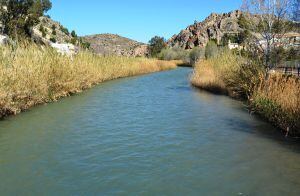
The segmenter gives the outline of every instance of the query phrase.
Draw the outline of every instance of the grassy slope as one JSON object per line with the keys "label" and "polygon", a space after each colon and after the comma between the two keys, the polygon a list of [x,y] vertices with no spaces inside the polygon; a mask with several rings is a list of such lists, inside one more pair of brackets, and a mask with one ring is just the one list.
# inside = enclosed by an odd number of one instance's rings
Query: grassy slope
{"label": "grassy slope", "polygon": [[86,52],[82,52],[75,56],[69,57],[61,55],[49,48],[43,48],[34,45],[20,46],[15,50],[8,47],[0,47],[0,118],[7,115],[16,114],[35,105],[58,100],[58,99],[81,91],[101,82],[118,78],[131,76],[171,69],[176,67],[176,62],[171,62],[161,61],[153,59],[137,58],[109,57],[102,57]]}

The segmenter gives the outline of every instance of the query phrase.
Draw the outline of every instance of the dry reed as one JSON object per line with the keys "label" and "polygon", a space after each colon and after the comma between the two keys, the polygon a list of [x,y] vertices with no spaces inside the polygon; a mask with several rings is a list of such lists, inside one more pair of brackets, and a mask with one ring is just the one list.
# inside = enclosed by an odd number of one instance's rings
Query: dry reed
{"label": "dry reed", "polygon": [[269,77],[269,79],[266,79],[258,86],[251,99],[251,103],[252,107],[257,112],[270,121],[287,132],[287,134],[294,135],[300,135],[300,80],[294,77],[285,76],[281,74],[274,74]]}
{"label": "dry reed", "polygon": [[104,81],[111,80],[123,77],[138,75],[175,68],[178,62],[173,62],[161,61],[154,59],[138,58],[116,57],[102,57],[86,51],[81,52],[77,55],[70,57],[59,54],[51,48],[43,48],[39,46],[30,44],[25,44],[16,49],[9,47],[0,47],[0,118],[7,115],[16,114],[33,106],[39,104],[55,101],[62,97],[68,96],[82,91]]}
{"label": "dry reed", "polygon": [[272,75],[267,79],[266,79],[264,70],[250,61],[247,62],[243,59],[227,51],[213,58],[201,61],[196,66],[193,74],[191,78],[191,83],[196,87],[216,93],[228,94],[233,97],[247,100],[250,105],[252,110],[259,114],[264,118],[286,131],[291,135],[300,135],[300,83],[299,79],[279,74]]}

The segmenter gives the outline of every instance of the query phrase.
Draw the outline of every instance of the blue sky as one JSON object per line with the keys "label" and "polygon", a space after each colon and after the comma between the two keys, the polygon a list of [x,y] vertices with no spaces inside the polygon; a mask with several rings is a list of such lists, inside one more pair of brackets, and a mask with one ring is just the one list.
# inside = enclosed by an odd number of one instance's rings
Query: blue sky
{"label": "blue sky", "polygon": [[162,36],[168,39],[173,35],[185,28],[196,20],[201,21],[207,17],[212,12],[220,13],[224,12],[228,12],[232,10],[239,9],[242,0],[52,0],[53,7],[48,13],[53,19],[58,21],[70,30],[75,30],[78,35],[85,35],[103,33],[112,33],[117,34],[146,43],[152,37],[156,35]]}

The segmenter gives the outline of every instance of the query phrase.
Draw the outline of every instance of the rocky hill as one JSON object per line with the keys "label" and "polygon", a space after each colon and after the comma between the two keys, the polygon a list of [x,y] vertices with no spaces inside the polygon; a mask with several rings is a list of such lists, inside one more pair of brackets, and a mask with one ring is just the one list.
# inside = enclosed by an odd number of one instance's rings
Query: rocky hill
{"label": "rocky hill", "polygon": [[243,30],[239,27],[238,21],[243,12],[237,10],[228,13],[220,14],[213,13],[202,22],[196,22],[192,25],[188,26],[186,29],[181,31],[178,35],[174,35],[168,42],[169,46],[173,47],[177,46],[186,49],[191,49],[197,46],[203,47],[207,44],[210,39],[215,39],[219,44],[224,34],[236,34]]}
{"label": "rocky hill", "polygon": [[50,18],[44,16],[39,18],[40,21],[38,25],[36,25],[33,29],[33,38],[36,42],[49,43],[49,41],[57,43],[72,43],[75,45],[77,45],[78,40],[74,37],[71,34],[68,29],[63,26],[58,22],[55,21]]}
{"label": "rocky hill", "polygon": [[[37,43],[45,45],[49,45],[55,48],[62,53],[75,53],[82,48],[89,48],[94,52],[101,55],[112,55],[133,57],[142,56],[148,56],[148,45],[117,35],[111,34],[100,34],[81,37],[78,37],[75,32],[71,32],[66,28],[58,22],[57,22],[46,16],[39,17],[40,22],[32,28],[32,39]],[[3,42],[4,43],[9,38],[3,35],[3,38],[0,37],[0,43]]]}
{"label": "rocky hill", "polygon": [[103,55],[108,55],[127,56],[134,56],[132,57],[141,56],[146,56],[148,53],[148,47],[147,45],[118,35],[112,34],[99,34],[95,35],[91,35],[82,37],[82,39],[86,42],[90,43],[90,47],[95,53]]}

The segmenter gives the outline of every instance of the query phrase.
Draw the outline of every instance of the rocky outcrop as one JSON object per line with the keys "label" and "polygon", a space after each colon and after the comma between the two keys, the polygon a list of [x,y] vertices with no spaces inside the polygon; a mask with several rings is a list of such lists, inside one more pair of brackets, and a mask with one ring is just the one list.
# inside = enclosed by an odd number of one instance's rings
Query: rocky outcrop
{"label": "rocky outcrop", "polygon": [[224,34],[236,34],[242,31],[238,23],[239,18],[243,13],[238,10],[223,14],[219,14],[213,13],[202,22],[196,22],[192,25],[188,26],[186,29],[181,31],[178,35],[174,35],[169,41],[168,39],[168,45],[171,47],[180,47],[186,49],[191,49],[197,46],[203,47],[207,44],[210,39],[215,39],[219,44]]}
{"label": "rocky outcrop", "polygon": [[74,46],[76,45],[71,44],[67,44],[51,43],[50,41],[50,46],[55,49],[56,49],[57,52],[64,55],[73,55],[78,53],[78,47]]}
{"label": "rocky outcrop", "polygon": [[82,37],[84,41],[90,43],[90,48],[96,53],[102,55],[107,55],[126,56],[130,57],[143,56],[147,56],[148,52],[148,47],[147,45],[118,35],[112,34],[96,34],[98,35],[93,35]]}
{"label": "rocky outcrop", "polygon": [[10,41],[8,36],[4,35],[1,35],[0,33],[0,45],[4,45],[9,43]]}
{"label": "rocky outcrop", "polygon": [[43,16],[39,18],[40,22],[37,25],[33,27],[32,31],[32,35],[33,39],[37,42],[41,42],[47,44],[48,44],[49,41],[57,43],[69,43],[71,42],[73,37],[71,35],[68,29],[64,27],[58,22],[55,21],[50,18]]}

